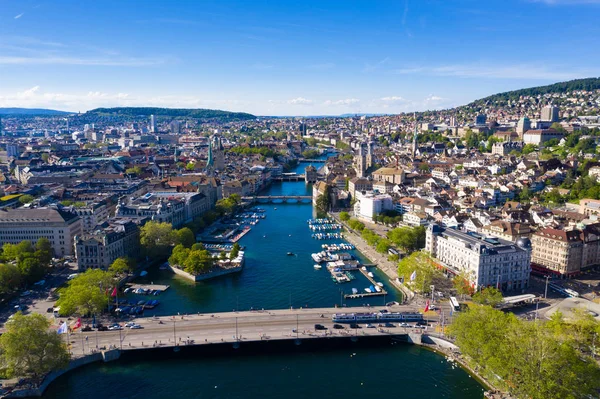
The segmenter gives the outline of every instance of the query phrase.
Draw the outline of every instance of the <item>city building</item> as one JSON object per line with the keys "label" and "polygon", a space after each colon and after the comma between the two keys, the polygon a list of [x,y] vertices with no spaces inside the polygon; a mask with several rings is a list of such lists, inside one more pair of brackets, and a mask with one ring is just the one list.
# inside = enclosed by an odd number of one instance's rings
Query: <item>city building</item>
{"label": "city building", "polygon": [[356,200],[354,207],[354,213],[357,217],[361,217],[372,221],[374,216],[384,211],[394,209],[393,201],[391,196],[387,194],[378,194],[371,192],[363,193],[357,190],[355,198]]}
{"label": "city building", "polygon": [[47,238],[50,242],[55,256],[60,257],[69,256],[73,255],[73,240],[75,236],[82,233],[82,227],[81,218],[76,214],[53,208],[17,208],[15,209],[6,209],[0,210],[0,244],[8,243],[17,244],[25,240],[32,242],[33,245],[42,237]]}
{"label": "city building", "polygon": [[517,123],[516,132],[518,133],[519,137],[522,137],[525,132],[531,129],[531,122],[529,118],[527,117],[521,117]]}
{"label": "city building", "polygon": [[140,254],[140,230],[137,223],[129,219],[112,219],[111,221],[98,226],[96,231],[75,236],[75,252],[77,260],[78,270],[83,271],[92,268],[97,268],[106,270],[117,258],[121,257],[138,258]]}
{"label": "city building", "polygon": [[475,123],[476,126],[485,126],[487,121],[487,115],[483,114],[480,114],[476,116]]}
{"label": "city building", "polygon": [[394,184],[402,184],[405,179],[405,174],[404,170],[396,167],[383,167],[373,172],[372,176],[374,181],[385,181]]}
{"label": "city building", "polygon": [[305,168],[305,182],[308,183],[316,183],[318,177],[317,170],[313,165],[310,165]]}
{"label": "city building", "polygon": [[531,246],[530,240],[526,238],[521,238],[515,243],[496,238],[492,238],[471,232],[467,233],[449,228],[443,228],[436,224],[432,224],[427,228],[425,249],[446,269],[449,274],[466,276],[472,287],[476,290],[488,287],[497,287],[503,291],[522,290],[528,287],[530,274]]}
{"label": "city building", "polygon": [[99,202],[87,204],[86,206],[80,207],[75,206],[71,207],[72,211],[80,217],[82,221],[82,227],[84,232],[88,232],[94,229],[98,225],[108,220],[109,216],[109,209],[104,201]]}
{"label": "city building", "polygon": [[523,142],[526,144],[531,144],[540,145],[552,139],[556,139],[561,140],[565,135],[553,129],[537,129],[526,131],[523,136]]}
{"label": "city building", "polygon": [[560,110],[558,106],[552,105],[545,105],[541,110],[541,121],[548,122],[558,122],[559,120],[559,114]]}
{"label": "city building", "polygon": [[150,132],[155,133],[157,132],[157,128],[156,119],[155,115],[151,115],[150,118]]}
{"label": "city building", "polygon": [[348,183],[348,189],[353,199],[356,195],[356,191],[363,192],[370,191],[373,189],[373,185],[371,181],[365,178],[361,177],[355,177],[350,179]]}
{"label": "city building", "polygon": [[600,238],[600,224],[596,224],[586,226],[581,230],[577,229],[569,230],[562,230],[551,228],[543,228],[532,235],[532,264],[534,268],[552,272],[558,274],[567,276],[577,274],[583,269],[600,263],[600,254],[599,250]]}

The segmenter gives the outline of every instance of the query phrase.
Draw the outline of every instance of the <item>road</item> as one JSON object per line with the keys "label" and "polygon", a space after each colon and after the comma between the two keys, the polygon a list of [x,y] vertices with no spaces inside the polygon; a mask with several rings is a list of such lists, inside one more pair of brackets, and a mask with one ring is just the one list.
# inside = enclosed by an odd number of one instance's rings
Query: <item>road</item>
{"label": "road", "polygon": [[[337,311],[346,313],[363,312],[376,312],[384,308],[362,308],[283,310],[239,312],[145,318],[134,319],[143,328],[139,329],[124,328],[116,331],[77,331],[65,337],[71,345],[70,350],[75,357],[88,354],[95,350],[112,347],[125,349],[137,349],[145,347],[183,345],[193,340],[195,344],[277,339],[313,338],[327,336],[357,336],[400,334],[411,332],[423,332],[423,329],[399,327],[399,322],[394,322],[395,327],[369,328],[364,325],[359,329],[352,329],[346,324],[344,329],[334,329],[331,315]],[[385,308],[391,311],[416,311],[415,306],[396,306]],[[437,323],[438,315],[426,315],[432,330]],[[328,329],[315,331],[315,324],[321,324]]]}

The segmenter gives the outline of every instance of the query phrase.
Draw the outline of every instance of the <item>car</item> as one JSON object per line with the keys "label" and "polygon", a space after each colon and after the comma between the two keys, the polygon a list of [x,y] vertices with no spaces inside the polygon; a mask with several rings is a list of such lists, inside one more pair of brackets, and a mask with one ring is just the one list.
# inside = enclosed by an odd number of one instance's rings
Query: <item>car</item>
{"label": "car", "polygon": [[432,304],[430,305],[429,306],[429,310],[437,310],[437,306]]}
{"label": "car", "polygon": [[327,330],[327,327],[324,326],[320,324],[315,324],[314,328],[316,329],[314,330]]}
{"label": "car", "polygon": [[129,328],[132,329],[142,329],[143,327],[141,325],[137,324],[132,324],[134,325],[130,325]]}
{"label": "car", "polygon": [[108,327],[102,325],[98,325],[97,327],[97,331],[107,331],[109,330]]}
{"label": "car", "polygon": [[74,274],[70,274],[67,278],[67,280],[71,280],[75,278],[76,276],[77,278],[77,274],[75,272]]}
{"label": "car", "polygon": [[430,324],[426,323],[428,322],[424,320],[420,320],[418,321],[417,321],[416,325],[421,326],[427,326]]}
{"label": "car", "polygon": [[292,328],[292,333],[298,333],[298,330],[294,328],[293,330]]}
{"label": "car", "polygon": [[392,328],[396,326],[392,323],[388,322],[386,324],[385,322],[385,327],[390,328]]}
{"label": "car", "polygon": [[138,323],[132,322],[128,322],[123,326],[128,327],[130,327],[137,324]]}
{"label": "car", "polygon": [[381,310],[378,312],[384,314],[389,312],[387,311],[389,310],[384,309],[382,310]]}
{"label": "car", "polygon": [[343,325],[339,324],[334,324],[333,327],[335,329],[345,329],[345,327]]}
{"label": "car", "polygon": [[365,326],[368,328],[376,328],[376,326],[370,323],[369,323]]}
{"label": "car", "polygon": [[415,325],[414,328],[419,329],[426,329],[427,327],[423,325]]}
{"label": "car", "polygon": [[359,324],[355,323],[351,323],[350,326],[350,328],[358,329],[362,328]]}
{"label": "car", "polygon": [[411,326],[407,323],[403,322],[398,325],[401,327],[407,328]]}
{"label": "car", "polygon": [[49,313],[53,313],[54,309],[53,307],[48,307],[50,308],[47,308],[46,312]]}
{"label": "car", "polygon": [[113,325],[107,328],[109,329],[107,330],[111,331],[122,330],[122,327],[120,325],[116,324],[117,325]]}
{"label": "car", "polygon": [[92,331],[92,328],[88,325],[87,325],[83,327],[81,331],[85,332],[90,331]]}

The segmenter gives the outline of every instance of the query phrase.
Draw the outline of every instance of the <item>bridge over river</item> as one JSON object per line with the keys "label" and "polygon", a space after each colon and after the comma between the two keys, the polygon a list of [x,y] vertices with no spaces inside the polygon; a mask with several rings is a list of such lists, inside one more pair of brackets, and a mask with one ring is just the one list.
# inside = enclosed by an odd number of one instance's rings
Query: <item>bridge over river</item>
{"label": "bridge over river", "polygon": [[308,195],[269,195],[265,196],[261,196],[245,197],[241,198],[245,201],[258,202],[308,202],[312,201],[312,196]]}
{"label": "bridge over river", "polygon": [[[114,349],[129,350],[160,347],[230,343],[242,346],[244,342],[277,340],[297,340],[297,344],[306,339],[333,337],[343,338],[398,335],[421,334],[426,330],[413,328],[401,328],[396,321],[394,328],[368,328],[363,323],[362,328],[354,329],[346,324],[344,329],[334,329],[331,317],[333,313],[353,313],[376,312],[385,307],[372,308],[357,307],[352,308],[293,309],[289,310],[265,310],[219,313],[137,318],[133,320],[143,328],[137,329],[125,328],[113,331],[79,331],[69,334],[70,349],[74,357],[80,357],[104,349]],[[415,312],[419,308],[409,305],[404,306],[395,305],[384,309],[396,312],[406,311]],[[433,331],[438,320],[437,314],[425,318],[433,325],[427,329]],[[328,330],[315,330],[315,324],[322,324]]]}

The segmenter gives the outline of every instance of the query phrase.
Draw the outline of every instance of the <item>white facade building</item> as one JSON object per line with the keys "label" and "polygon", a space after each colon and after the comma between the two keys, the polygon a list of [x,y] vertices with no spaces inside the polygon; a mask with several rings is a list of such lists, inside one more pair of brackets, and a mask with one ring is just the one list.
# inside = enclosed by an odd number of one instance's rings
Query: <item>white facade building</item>
{"label": "white facade building", "polygon": [[394,209],[392,198],[389,194],[375,194],[372,192],[368,192],[364,194],[358,191],[356,193],[356,201],[354,207],[354,212],[356,216],[364,218],[368,220],[372,220],[374,216],[384,211]]}
{"label": "white facade building", "polygon": [[451,273],[457,275],[463,272],[467,275],[471,284],[476,290],[487,287],[497,287],[503,291],[520,290],[527,288],[529,283],[531,254],[531,242],[526,238],[517,239],[517,244],[497,238],[491,238],[475,233],[466,233],[432,224],[427,228],[425,249],[445,268]]}

